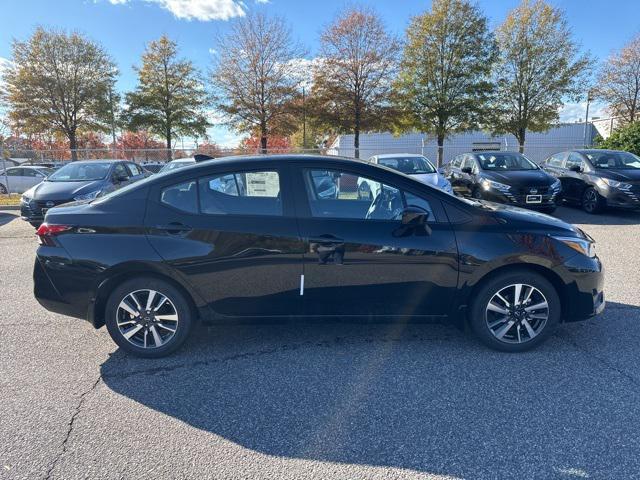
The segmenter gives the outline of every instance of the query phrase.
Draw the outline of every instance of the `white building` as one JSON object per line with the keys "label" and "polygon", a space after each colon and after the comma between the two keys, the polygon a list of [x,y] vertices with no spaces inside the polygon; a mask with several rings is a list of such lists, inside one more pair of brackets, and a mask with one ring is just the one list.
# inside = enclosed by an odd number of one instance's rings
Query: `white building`
{"label": "white building", "polygon": [[[526,138],[525,153],[531,160],[539,162],[551,155],[560,151],[591,146],[597,132],[593,124],[575,123],[558,124],[546,132],[540,133],[528,132]],[[420,133],[412,133],[396,136],[388,132],[383,133],[369,133],[360,135],[360,159],[366,159],[373,155],[388,153],[420,153],[434,161],[437,157],[437,141],[432,135]],[[444,143],[444,159],[445,163],[460,154],[472,151],[489,150],[497,150],[518,151],[518,143],[514,135],[507,135],[493,136],[489,133],[482,131],[474,131],[451,135]],[[353,141],[354,135],[339,135],[327,150],[329,154],[353,157],[354,153]]]}

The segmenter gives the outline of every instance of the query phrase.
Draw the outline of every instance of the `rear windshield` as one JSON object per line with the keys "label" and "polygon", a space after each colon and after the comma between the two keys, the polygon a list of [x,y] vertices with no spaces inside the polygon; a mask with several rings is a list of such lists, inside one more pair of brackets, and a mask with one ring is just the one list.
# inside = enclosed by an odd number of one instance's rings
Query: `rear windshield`
{"label": "rear windshield", "polygon": [[385,166],[409,175],[416,174],[431,174],[436,172],[435,168],[427,158],[421,156],[413,157],[402,157],[385,158],[378,158],[378,164],[384,166]]}
{"label": "rear windshield", "polygon": [[106,178],[111,166],[111,163],[97,162],[77,163],[73,162],[64,166],[50,175],[46,180],[54,182],[79,181],[91,181],[100,180]]}
{"label": "rear windshield", "polygon": [[640,169],[640,158],[637,156],[627,152],[610,152],[605,151],[601,152],[589,152],[585,153],[595,168],[600,169]]}
{"label": "rear windshield", "polygon": [[522,154],[511,152],[498,153],[476,154],[477,157],[483,170],[511,171],[514,170],[535,170],[539,168]]}

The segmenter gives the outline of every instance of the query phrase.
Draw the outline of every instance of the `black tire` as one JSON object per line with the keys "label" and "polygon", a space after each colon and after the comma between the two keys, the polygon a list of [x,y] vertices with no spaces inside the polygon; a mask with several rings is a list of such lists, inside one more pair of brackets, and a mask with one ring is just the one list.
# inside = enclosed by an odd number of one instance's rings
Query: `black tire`
{"label": "black tire", "polygon": [[[191,306],[184,294],[170,283],[163,280],[151,277],[139,277],[124,282],[113,290],[106,304],[105,311],[105,321],[107,329],[111,337],[118,346],[127,352],[140,357],[151,358],[159,358],[170,354],[180,347],[189,336],[194,321]],[[162,332],[166,335],[173,335],[158,346],[145,348],[133,343],[136,339],[136,335],[132,336],[133,341],[129,341],[120,330],[118,323],[118,317],[123,311],[118,309],[120,304],[130,293],[151,290],[163,295],[168,299],[168,303],[163,301],[160,305],[166,305],[177,312],[177,322],[168,326],[175,327],[175,332],[171,334],[159,327],[155,328],[156,332]],[[150,320],[148,325],[143,327],[138,331],[143,332],[152,328],[154,323]],[[138,300],[144,301],[144,293],[138,293]],[[137,320],[132,328],[143,323]],[[138,316],[133,318],[139,319],[143,317]]]}
{"label": "black tire", "polygon": [[472,197],[473,198],[477,200],[482,200],[483,198],[482,192],[479,187],[475,187],[473,190],[471,195]]}
{"label": "black tire", "polygon": [[598,192],[595,188],[591,187],[587,187],[583,192],[581,199],[581,205],[584,211],[590,214],[596,214],[601,213],[604,209],[606,205],[606,201]]}
{"label": "black tire", "polygon": [[0,184],[0,194],[7,194],[7,188],[2,184]]}
{"label": "black tire", "polygon": [[31,226],[35,228],[36,229],[37,229],[41,226],[42,222],[35,222],[31,221],[33,222],[29,222]]}
{"label": "black tire", "polygon": [[[472,329],[482,343],[493,349],[506,352],[521,352],[537,347],[549,337],[561,319],[561,303],[558,293],[553,285],[545,278],[539,274],[526,270],[514,270],[488,278],[474,294],[474,298],[470,307],[469,316],[469,322]],[[489,302],[493,299],[495,294],[515,284],[525,284],[533,287],[544,296],[548,306],[546,323],[542,324],[536,336],[521,343],[509,343],[509,339],[499,340],[489,327],[487,309]],[[512,325],[522,332],[522,337],[528,336],[524,323],[517,322]],[[519,339],[521,334],[510,328],[509,335],[515,336],[517,332]],[[528,323],[536,321],[527,318]],[[499,327],[507,326],[507,321]]]}

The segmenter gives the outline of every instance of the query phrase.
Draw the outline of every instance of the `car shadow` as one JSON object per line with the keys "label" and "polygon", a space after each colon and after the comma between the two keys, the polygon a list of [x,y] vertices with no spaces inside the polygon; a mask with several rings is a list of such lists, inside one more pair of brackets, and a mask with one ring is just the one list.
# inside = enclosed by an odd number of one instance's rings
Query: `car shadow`
{"label": "car shadow", "polygon": [[640,211],[634,211],[607,209],[599,214],[589,214],[576,207],[566,205],[558,208],[552,215],[571,224],[598,225],[635,225],[640,224]]}
{"label": "car shadow", "polygon": [[594,358],[580,346],[599,343],[599,334],[608,338],[607,348],[618,354],[626,349],[633,363],[636,342],[621,344],[625,318],[640,318],[639,307],[611,303],[609,312],[592,321],[560,326],[557,333],[539,349],[522,354],[506,354],[485,349],[472,336],[450,326],[396,323],[365,325],[342,323],[298,325],[246,325],[199,328],[187,346],[174,356],[157,360],[140,360],[116,351],[100,368],[106,387],[140,404],[256,452],[280,457],[413,470],[417,472],[474,478],[610,478],[612,468],[617,469],[614,476],[627,477],[637,474],[637,437],[635,428],[640,422],[637,384]]}
{"label": "car shadow", "polygon": [[0,212],[0,226],[7,224],[16,219],[19,218],[18,215],[11,213],[4,212]]}

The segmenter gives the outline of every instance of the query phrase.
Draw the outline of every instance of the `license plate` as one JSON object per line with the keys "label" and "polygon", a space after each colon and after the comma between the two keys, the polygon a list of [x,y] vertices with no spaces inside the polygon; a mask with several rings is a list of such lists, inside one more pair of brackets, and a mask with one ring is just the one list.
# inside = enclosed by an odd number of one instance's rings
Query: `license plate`
{"label": "license plate", "polygon": [[541,203],[542,201],[542,195],[527,195],[526,198],[526,203]]}

